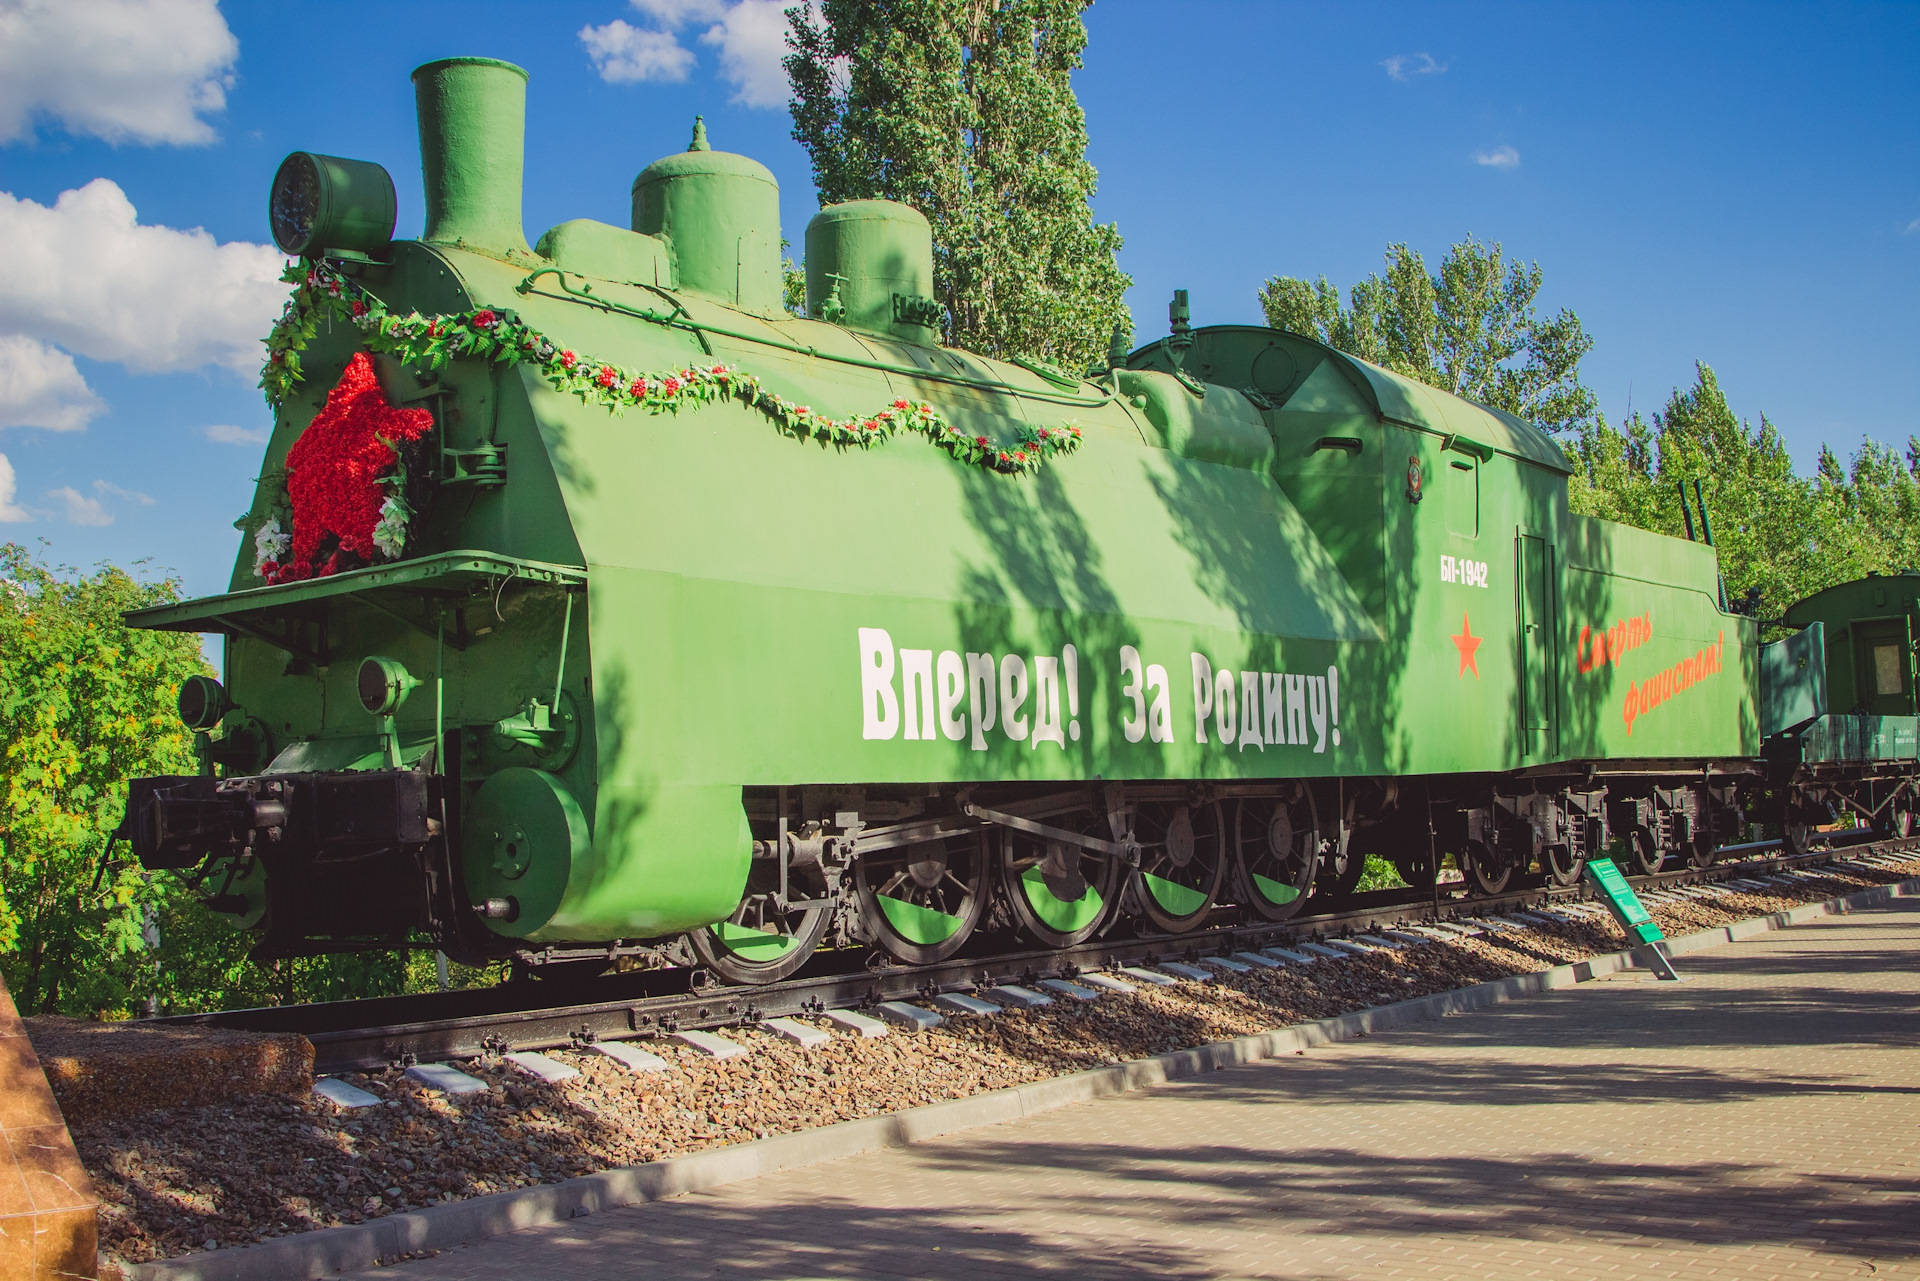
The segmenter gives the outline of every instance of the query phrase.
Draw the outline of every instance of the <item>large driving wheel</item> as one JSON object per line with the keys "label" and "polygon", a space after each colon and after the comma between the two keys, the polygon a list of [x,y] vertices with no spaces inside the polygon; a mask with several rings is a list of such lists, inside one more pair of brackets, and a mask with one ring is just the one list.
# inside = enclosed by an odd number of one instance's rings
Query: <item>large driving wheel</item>
{"label": "large driving wheel", "polygon": [[[1047,946],[1062,948],[1076,945],[1091,937],[1105,921],[1115,899],[1119,868],[1117,859],[1075,845],[1008,830],[1002,837],[999,862],[1001,884],[1020,927]],[[1083,814],[1079,830],[1090,835],[1105,827],[1105,820]]]}
{"label": "large driving wheel", "polygon": [[988,835],[979,832],[861,855],[855,866],[856,885],[863,921],[870,937],[892,955],[911,964],[930,964],[953,956],[976,928],[990,894],[991,855]]}
{"label": "large driving wheel", "polygon": [[1218,803],[1178,804],[1152,803],[1137,807],[1134,834],[1140,849],[1140,865],[1133,882],[1142,908],[1154,927],[1175,935],[1195,928],[1205,921],[1223,884],[1228,855],[1222,808]]}
{"label": "large driving wheel", "polygon": [[1310,792],[1301,787],[1292,798],[1245,798],[1234,805],[1234,861],[1239,895],[1250,908],[1267,921],[1281,921],[1296,915],[1310,893],[1318,861],[1319,831]]}
{"label": "large driving wheel", "polygon": [[[825,905],[802,908],[782,908],[777,904],[778,866],[774,859],[754,859],[746,893],[730,919],[691,931],[687,938],[702,963],[726,980],[736,984],[764,984],[782,980],[801,968],[817,949],[830,923],[830,908]],[[820,899],[826,895],[825,882],[792,869],[787,894],[788,902]]]}

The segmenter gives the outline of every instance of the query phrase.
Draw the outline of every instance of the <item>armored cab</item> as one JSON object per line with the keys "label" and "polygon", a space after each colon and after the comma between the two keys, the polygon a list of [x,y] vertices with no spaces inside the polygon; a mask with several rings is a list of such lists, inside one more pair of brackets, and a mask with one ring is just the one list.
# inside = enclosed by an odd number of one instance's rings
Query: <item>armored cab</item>
{"label": "armored cab", "polygon": [[1915,703],[1916,637],[1920,632],[1920,574],[1873,575],[1829,588],[1790,606],[1781,621],[1801,631],[1768,645],[1762,655],[1761,696],[1769,758],[1781,766],[1805,767],[1816,774],[1855,764],[1911,762],[1920,754],[1920,704]]}

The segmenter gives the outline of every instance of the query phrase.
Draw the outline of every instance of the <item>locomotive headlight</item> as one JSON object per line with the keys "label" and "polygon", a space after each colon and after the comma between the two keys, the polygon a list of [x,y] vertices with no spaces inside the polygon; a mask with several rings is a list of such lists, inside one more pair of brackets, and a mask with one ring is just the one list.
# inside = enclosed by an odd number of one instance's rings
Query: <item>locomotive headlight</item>
{"label": "locomotive headlight", "polygon": [[405,701],[409,693],[421,683],[399,661],[374,655],[364,660],[357,673],[357,691],[363,706],[369,713],[378,716],[392,716]]}
{"label": "locomotive headlight", "polygon": [[180,687],[177,702],[178,714],[187,728],[197,731],[210,730],[218,725],[232,705],[227,693],[219,681],[205,675],[196,675],[185,680]]}
{"label": "locomotive headlight", "polygon": [[276,245],[288,255],[313,257],[336,249],[365,255],[382,249],[391,241],[396,217],[395,189],[389,173],[376,163],[296,151],[284,159],[272,182],[269,209],[271,232]]}

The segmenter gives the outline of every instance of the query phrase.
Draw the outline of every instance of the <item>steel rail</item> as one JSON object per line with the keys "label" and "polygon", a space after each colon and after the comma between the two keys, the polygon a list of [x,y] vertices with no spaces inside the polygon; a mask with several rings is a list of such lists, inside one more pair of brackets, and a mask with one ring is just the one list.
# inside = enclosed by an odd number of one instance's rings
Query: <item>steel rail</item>
{"label": "steel rail", "polygon": [[[469,990],[163,1017],[157,1023],[304,1034],[314,1044],[317,1073],[377,1069],[397,1063],[579,1045],[754,1023],[762,1019],[975,989],[1010,982],[1030,982],[1110,967],[1203,957],[1355,933],[1448,916],[1484,916],[1589,897],[1584,885],[1529,884],[1494,895],[1469,897],[1454,881],[1431,888],[1373,892],[1343,910],[1273,922],[1240,920],[1182,935],[1096,939],[1071,948],[1024,950],[916,966],[897,964],[875,952],[862,969],[855,954],[837,954],[841,969],[761,986],[693,986],[700,972],[690,969],[653,970],[568,984],[535,982]],[[1871,840],[1796,856],[1778,854],[1628,878],[1641,889],[1716,882],[1831,863],[1850,850],[1920,847],[1917,840]],[[1737,848],[1756,852],[1775,842]]]}

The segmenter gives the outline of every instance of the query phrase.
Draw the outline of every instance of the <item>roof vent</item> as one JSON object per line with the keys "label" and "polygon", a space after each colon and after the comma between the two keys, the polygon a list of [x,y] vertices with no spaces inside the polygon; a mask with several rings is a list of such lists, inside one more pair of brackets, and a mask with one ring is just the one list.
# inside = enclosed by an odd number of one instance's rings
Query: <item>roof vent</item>
{"label": "roof vent", "polygon": [[808,315],[848,327],[928,345],[938,342],[942,308],[933,295],[933,259],[930,227],[923,215],[907,205],[887,200],[862,200],[827,206],[810,221],[805,236]]}
{"label": "roof vent", "polygon": [[710,149],[703,120],[697,117],[690,149],[661,159],[643,169],[632,186],[632,230],[665,240],[677,287],[768,316],[783,313],[783,282],[779,260],[780,236],[777,181],[765,166],[744,156]]}

